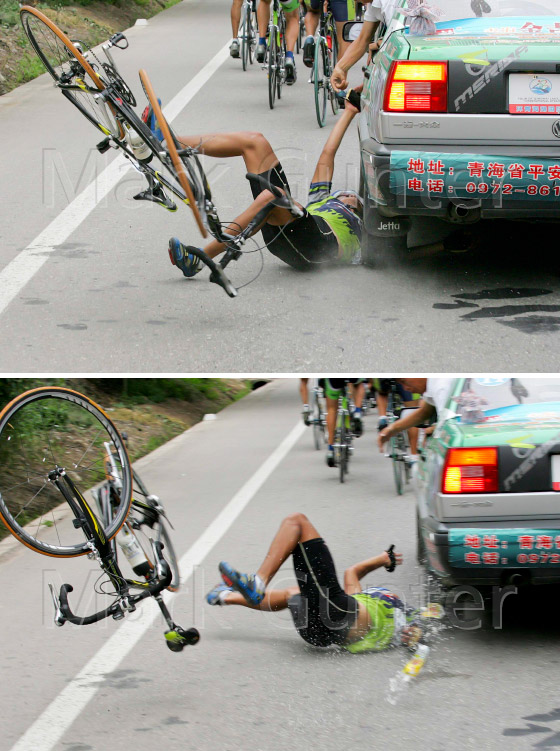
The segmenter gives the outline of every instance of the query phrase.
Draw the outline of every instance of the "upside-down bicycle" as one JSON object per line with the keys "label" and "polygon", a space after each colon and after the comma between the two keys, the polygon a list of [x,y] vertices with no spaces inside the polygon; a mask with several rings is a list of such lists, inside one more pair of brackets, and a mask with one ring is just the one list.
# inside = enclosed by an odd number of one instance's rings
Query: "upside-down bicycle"
{"label": "upside-down bicycle", "polygon": [[[116,427],[104,411],[92,400],[70,389],[58,387],[42,387],[24,393],[12,400],[0,413],[0,518],[19,541],[34,551],[56,558],[70,558],[86,555],[100,566],[102,572],[95,587],[96,593],[112,598],[111,605],[83,618],[73,613],[68,598],[74,587],[64,583],[57,594],[50,584],[55,611],[55,624],[61,626],[68,622],[78,625],[88,625],[109,617],[120,620],[143,600],[151,596],[156,600],[168,626],[165,635],[167,647],[177,652],[200,639],[195,627],[185,630],[174,622],[162,597],[163,590],[172,586],[175,574],[164,553],[166,539],[157,529],[161,511],[144,507],[145,525],[154,529],[149,538],[149,564],[142,571],[139,579],[127,578],[120,568],[113,539],[120,534],[124,524],[129,530],[135,528],[142,505],[137,503],[134,515],[128,523],[133,487],[133,476],[124,442]],[[110,482],[115,491],[99,516],[94,510],[98,483]],[[106,473],[109,456],[111,477]]]}
{"label": "upside-down bicycle", "polygon": [[167,122],[147,74],[143,69],[139,73],[142,86],[163,136],[164,145],[134,110],[136,100],[131,89],[119,73],[111,52],[112,48],[127,49],[128,42],[122,33],[116,34],[101,47],[108,61],[101,61],[96,52],[78,41],[74,43],[48,18],[36,8],[24,5],[20,10],[21,21],[25,32],[35,51],[60,91],[106,137],[96,146],[102,154],[112,148],[120,150],[136,170],[147,178],[148,188],[136,195],[134,199],[152,201],[172,212],[177,209],[175,202],[167,195],[166,190],[191,208],[198,228],[204,238],[210,234],[227,248],[218,264],[202,250],[195,248],[191,251],[210,269],[210,281],[221,286],[231,298],[237,296],[237,290],[225,273],[225,268],[243,255],[243,247],[276,206],[286,208],[297,218],[304,213],[291,197],[286,185],[282,191],[261,178],[261,184],[275,196],[243,230],[236,234],[226,231],[213,202],[209,184],[199,159],[199,149],[183,146]]}

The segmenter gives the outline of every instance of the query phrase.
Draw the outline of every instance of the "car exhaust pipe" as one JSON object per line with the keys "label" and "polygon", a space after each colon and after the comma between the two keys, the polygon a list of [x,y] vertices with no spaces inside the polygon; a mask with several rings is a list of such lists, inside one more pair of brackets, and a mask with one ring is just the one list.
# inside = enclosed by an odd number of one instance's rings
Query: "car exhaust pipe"
{"label": "car exhaust pipe", "polygon": [[458,205],[451,203],[448,209],[448,220],[457,224],[473,224],[481,220],[481,212],[480,207],[474,208],[469,208],[460,204]]}

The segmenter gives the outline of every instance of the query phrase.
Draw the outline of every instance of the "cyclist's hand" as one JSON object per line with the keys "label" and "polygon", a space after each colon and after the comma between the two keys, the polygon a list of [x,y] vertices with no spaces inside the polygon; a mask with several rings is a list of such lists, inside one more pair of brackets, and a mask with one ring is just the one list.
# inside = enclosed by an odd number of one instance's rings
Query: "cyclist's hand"
{"label": "cyclist's hand", "polygon": [[336,92],[341,91],[348,87],[347,73],[338,65],[334,68],[331,78],[331,83]]}
{"label": "cyclist's hand", "polygon": [[379,451],[384,454],[384,444],[389,440],[390,436],[387,428],[384,428],[378,435],[378,443]]}
{"label": "cyclist's hand", "polygon": [[[394,561],[395,559],[395,565],[402,565],[403,561],[403,555],[393,550]],[[392,564],[391,557],[387,551],[385,551],[384,554],[386,560],[383,565],[388,569]]]}

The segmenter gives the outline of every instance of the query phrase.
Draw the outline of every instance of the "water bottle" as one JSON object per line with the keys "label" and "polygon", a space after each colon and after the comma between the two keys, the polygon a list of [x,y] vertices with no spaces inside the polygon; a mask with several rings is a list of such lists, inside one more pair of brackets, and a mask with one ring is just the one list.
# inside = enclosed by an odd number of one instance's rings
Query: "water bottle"
{"label": "water bottle", "polygon": [[152,154],[151,150],[137,132],[131,128],[128,130],[127,139],[135,157],[140,161],[147,161],[151,158]]}
{"label": "water bottle", "polygon": [[144,552],[133,534],[125,527],[117,534],[117,541],[134,572],[139,576],[148,577],[151,571],[151,567]]}
{"label": "water bottle", "polygon": [[415,652],[412,658],[405,666],[402,671],[405,675],[410,677],[409,679],[418,675],[426,660],[430,650],[429,646],[422,644],[418,644]]}

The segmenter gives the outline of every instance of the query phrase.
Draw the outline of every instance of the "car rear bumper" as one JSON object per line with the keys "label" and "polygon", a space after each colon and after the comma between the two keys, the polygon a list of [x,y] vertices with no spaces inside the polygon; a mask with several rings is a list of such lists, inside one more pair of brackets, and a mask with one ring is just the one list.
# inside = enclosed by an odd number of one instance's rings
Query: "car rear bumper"
{"label": "car rear bumper", "polygon": [[476,154],[472,148],[455,145],[439,146],[433,143],[388,145],[368,138],[361,141],[362,168],[367,202],[386,217],[426,215],[442,218],[457,224],[467,224],[483,219],[560,220],[560,155],[557,150],[547,147],[503,147],[498,154],[495,146],[476,146]]}
{"label": "car rear bumper", "polygon": [[[524,582],[534,584],[560,583],[560,519],[532,520],[530,525],[522,522],[493,522],[443,523],[430,518],[422,520],[420,527],[429,568],[447,586],[466,584],[473,585],[503,585],[519,574]],[[539,534],[544,537],[544,547],[537,547]],[[466,540],[467,544],[457,544],[460,539]],[[522,543],[512,541],[519,538],[523,539]],[[502,543],[507,541],[508,545],[504,547]]]}

